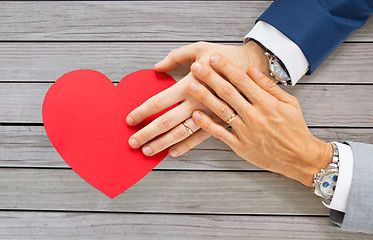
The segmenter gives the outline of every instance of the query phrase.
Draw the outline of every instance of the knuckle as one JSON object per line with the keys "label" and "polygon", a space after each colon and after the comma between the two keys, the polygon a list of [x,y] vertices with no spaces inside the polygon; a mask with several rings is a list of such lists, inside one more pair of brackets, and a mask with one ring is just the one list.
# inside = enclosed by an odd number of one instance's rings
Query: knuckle
{"label": "knuckle", "polygon": [[233,78],[235,82],[240,83],[247,81],[247,75],[240,72],[241,73],[236,73],[234,78]]}
{"label": "knuckle", "polygon": [[150,103],[150,107],[156,110],[160,110],[162,105],[161,102],[161,100],[157,98],[155,98],[151,100]]}
{"label": "knuckle", "polygon": [[274,115],[278,112],[278,106],[279,106],[277,101],[273,101],[269,99],[262,99],[261,103],[262,107],[262,108],[267,114]]}
{"label": "knuckle", "polygon": [[142,114],[140,114],[139,110],[136,110],[131,113],[131,117],[135,118],[136,120],[140,122],[143,121],[144,117],[143,119]]}
{"label": "knuckle", "polygon": [[250,97],[257,102],[262,103],[260,104],[264,104],[265,99],[262,94],[254,94],[251,96]]}
{"label": "knuckle", "polygon": [[184,126],[181,125],[176,129],[175,136],[174,135],[175,139],[182,139],[186,138],[187,134],[187,132]]}
{"label": "knuckle", "polygon": [[201,94],[200,98],[203,102],[207,102],[209,98],[210,94],[208,91],[203,91]]}
{"label": "knuckle", "polygon": [[140,140],[142,143],[146,143],[149,139],[149,135],[146,131],[142,130],[144,131],[139,131],[139,136]]}
{"label": "knuckle", "polygon": [[249,108],[247,108],[244,112],[244,114],[246,118],[251,118],[249,119],[255,118],[256,113],[255,115],[253,111],[253,110]]}
{"label": "knuckle", "polygon": [[219,130],[215,133],[215,137],[219,139],[222,139],[223,137],[223,132]]}
{"label": "knuckle", "polygon": [[169,56],[169,57],[174,58],[178,50],[179,49],[174,49],[170,51]]}
{"label": "knuckle", "polygon": [[265,104],[271,112],[277,112],[279,106],[278,101],[275,101],[267,100],[266,99]]}
{"label": "knuckle", "polygon": [[275,82],[269,79],[266,79],[264,85],[263,83],[263,88],[266,90],[270,90],[276,87],[277,85],[274,83]]}
{"label": "knuckle", "polygon": [[211,128],[211,122],[206,122],[205,124],[204,122],[204,127],[206,131],[209,131]]}
{"label": "knuckle", "polygon": [[233,89],[229,86],[227,84],[223,84],[225,85],[221,86],[221,94],[226,97],[230,97],[233,93]]}
{"label": "knuckle", "polygon": [[228,107],[224,105],[221,105],[218,110],[218,111],[220,115],[220,116],[224,117],[228,115]]}
{"label": "knuckle", "polygon": [[229,61],[226,60],[228,59],[226,59],[219,61],[220,64],[219,65],[220,69],[224,70],[228,70],[229,66]]}
{"label": "knuckle", "polygon": [[191,147],[187,142],[183,141],[183,143],[185,150],[184,152],[186,152],[192,149]]}
{"label": "knuckle", "polygon": [[203,41],[199,41],[195,43],[194,42],[194,46],[199,49],[203,49],[207,44],[207,42]]}
{"label": "knuckle", "polygon": [[205,75],[205,79],[210,80],[212,78],[212,74],[213,74],[211,70],[207,70],[209,71],[206,71]]}
{"label": "knuckle", "polygon": [[165,147],[165,145],[162,141],[158,140],[154,140],[152,145],[154,146],[152,148],[156,151],[160,151],[164,149]]}
{"label": "knuckle", "polygon": [[168,128],[171,126],[171,120],[169,118],[165,117],[164,117],[160,119],[158,124],[157,124],[159,128],[163,129],[167,129]]}

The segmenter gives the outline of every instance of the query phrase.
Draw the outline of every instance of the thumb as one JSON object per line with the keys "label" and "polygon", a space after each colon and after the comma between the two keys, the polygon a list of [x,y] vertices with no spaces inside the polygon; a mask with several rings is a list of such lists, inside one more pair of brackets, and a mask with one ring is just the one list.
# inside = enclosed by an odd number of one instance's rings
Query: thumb
{"label": "thumb", "polygon": [[247,73],[248,73],[249,77],[261,88],[269,93],[280,101],[288,103],[293,103],[294,99],[294,97],[286,92],[277,85],[274,81],[269,78],[264,74],[256,67],[254,66],[250,66]]}

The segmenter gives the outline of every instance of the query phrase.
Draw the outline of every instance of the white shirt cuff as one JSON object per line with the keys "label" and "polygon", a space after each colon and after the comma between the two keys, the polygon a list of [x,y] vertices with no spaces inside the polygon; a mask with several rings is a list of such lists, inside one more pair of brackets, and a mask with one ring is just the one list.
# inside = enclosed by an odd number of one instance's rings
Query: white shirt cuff
{"label": "white shirt cuff", "polygon": [[338,179],[336,184],[336,188],[330,205],[328,205],[323,202],[325,206],[331,209],[336,210],[342,212],[346,212],[346,209],[353,176],[353,156],[352,151],[350,146],[346,144],[337,143],[335,142],[338,148],[339,154],[339,170]]}
{"label": "white shirt cuff", "polygon": [[292,85],[294,86],[304,74],[308,71],[309,63],[307,59],[298,45],[297,45],[286,36],[274,27],[267,23],[262,21],[258,21],[249,33],[245,37],[245,42],[250,38],[254,39],[259,42],[268,49],[280,59],[285,66],[290,76]]}

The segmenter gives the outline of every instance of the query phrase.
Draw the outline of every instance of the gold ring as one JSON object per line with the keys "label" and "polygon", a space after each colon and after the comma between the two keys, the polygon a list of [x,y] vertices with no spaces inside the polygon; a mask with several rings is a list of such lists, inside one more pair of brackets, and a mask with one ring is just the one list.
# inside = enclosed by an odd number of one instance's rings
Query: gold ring
{"label": "gold ring", "polygon": [[226,122],[228,124],[230,124],[234,119],[236,117],[236,113],[233,112],[231,116]]}
{"label": "gold ring", "polygon": [[189,132],[192,136],[193,132],[186,122],[184,120],[183,125],[188,132]]}

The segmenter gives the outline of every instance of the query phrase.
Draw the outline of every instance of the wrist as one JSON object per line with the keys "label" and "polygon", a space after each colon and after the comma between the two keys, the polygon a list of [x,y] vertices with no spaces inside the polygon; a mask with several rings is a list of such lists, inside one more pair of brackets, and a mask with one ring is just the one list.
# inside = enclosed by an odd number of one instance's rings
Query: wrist
{"label": "wrist", "polygon": [[307,145],[307,149],[301,158],[303,163],[303,174],[298,181],[299,181],[305,185],[310,187],[313,185],[313,181],[314,175],[318,173],[323,169],[327,168],[332,161],[333,157],[333,148],[331,144],[325,142],[313,137],[313,142]]}
{"label": "wrist", "polygon": [[264,49],[256,43],[253,41],[248,41],[248,42],[241,46],[242,50],[245,54],[245,58],[249,60],[245,67],[245,71],[252,65],[256,66],[259,70],[267,76],[270,77],[269,64],[268,60],[264,53],[265,53]]}

